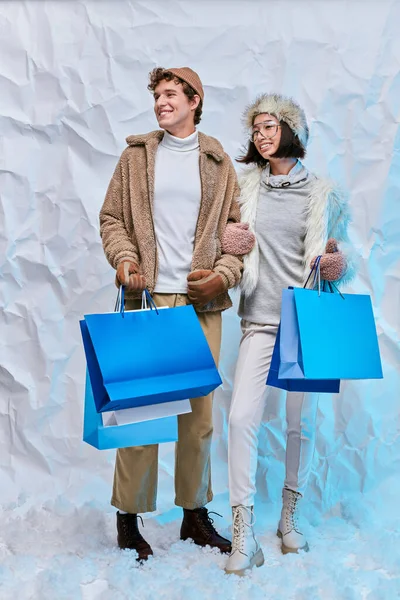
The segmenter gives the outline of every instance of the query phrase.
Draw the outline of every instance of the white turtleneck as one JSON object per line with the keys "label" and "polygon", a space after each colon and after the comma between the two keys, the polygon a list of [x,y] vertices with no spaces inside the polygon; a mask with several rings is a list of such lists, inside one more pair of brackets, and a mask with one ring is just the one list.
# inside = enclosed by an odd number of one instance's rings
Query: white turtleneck
{"label": "white turtleneck", "polygon": [[158,253],[158,276],[154,292],[159,293],[187,293],[187,276],[191,270],[191,266],[195,234],[201,198],[201,186],[199,164],[199,152],[198,131],[183,139],[175,137],[166,132],[157,150],[155,166],[154,207],[154,222]]}

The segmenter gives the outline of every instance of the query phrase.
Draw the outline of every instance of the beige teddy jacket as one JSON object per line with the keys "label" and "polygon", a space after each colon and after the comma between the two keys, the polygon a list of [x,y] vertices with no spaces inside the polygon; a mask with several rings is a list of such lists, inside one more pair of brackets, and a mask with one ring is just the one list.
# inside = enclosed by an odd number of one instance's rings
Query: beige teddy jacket
{"label": "beige teddy jacket", "polygon": [[[100,232],[106,257],[115,270],[122,259],[129,259],[139,265],[145,277],[149,291],[153,294],[158,272],[157,246],[153,220],[154,177],[156,152],[164,131],[156,131],[143,135],[135,135],[127,138],[128,146],[122,154],[110,183],[100,214]],[[238,203],[239,191],[236,174],[230,159],[216,139],[199,132],[200,160],[200,173],[202,192],[201,204],[197,223],[192,263],[192,270],[205,269],[213,270],[221,275],[228,290],[240,282],[243,265],[240,257],[221,253],[221,241],[227,222],[240,222],[240,211]],[[201,311],[214,311],[227,309],[232,305],[229,296],[226,291],[204,307]],[[131,293],[126,296],[136,297]]]}

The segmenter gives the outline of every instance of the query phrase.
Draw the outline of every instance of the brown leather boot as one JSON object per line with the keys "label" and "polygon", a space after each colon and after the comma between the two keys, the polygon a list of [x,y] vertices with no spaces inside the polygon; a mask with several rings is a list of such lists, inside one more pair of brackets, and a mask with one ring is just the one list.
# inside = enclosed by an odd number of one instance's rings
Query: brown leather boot
{"label": "brown leather boot", "polygon": [[[138,529],[138,514],[121,514],[118,510],[117,515],[117,520],[118,544],[121,549],[134,549],[138,554],[137,561],[146,561],[150,555],[154,555],[150,546],[142,536]],[[139,515],[139,518],[144,526],[142,518]]]}
{"label": "brown leather boot", "polygon": [[216,514],[222,516],[217,513],[209,512],[206,508],[202,507],[194,510],[183,509],[184,513],[180,534],[182,540],[192,539],[194,543],[200,546],[204,546],[208,545],[212,547],[216,547],[223,553],[231,553],[231,542],[218,534],[213,525],[213,520],[209,514]]}

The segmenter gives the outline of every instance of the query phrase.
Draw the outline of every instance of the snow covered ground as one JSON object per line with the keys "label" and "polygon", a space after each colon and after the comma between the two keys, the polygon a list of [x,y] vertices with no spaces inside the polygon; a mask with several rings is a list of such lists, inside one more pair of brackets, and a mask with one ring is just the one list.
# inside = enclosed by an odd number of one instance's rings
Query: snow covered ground
{"label": "snow covered ground", "polygon": [[[200,549],[192,543],[179,541],[180,509],[176,508],[154,518],[145,519],[144,534],[153,547],[155,556],[142,566],[138,566],[133,552],[118,550],[116,546],[114,510],[106,503],[88,502],[77,508],[61,498],[40,506],[27,499],[17,506],[3,507],[0,513],[0,600],[213,600],[217,598],[229,600],[262,600],[267,599],[306,600],[393,600],[400,597],[400,518],[397,513],[397,498],[388,496],[391,486],[390,481],[384,489],[377,490],[366,498],[359,496],[338,505],[328,515],[320,515],[310,504],[306,511],[309,522],[308,534],[311,550],[308,554],[282,556],[275,530],[279,507],[267,503],[257,505],[257,527],[266,558],[265,565],[243,578],[224,574],[225,557],[210,549]],[[215,517],[217,526],[221,533],[230,535],[228,518],[229,510],[226,495],[219,495],[209,507],[223,514],[224,518]]]}

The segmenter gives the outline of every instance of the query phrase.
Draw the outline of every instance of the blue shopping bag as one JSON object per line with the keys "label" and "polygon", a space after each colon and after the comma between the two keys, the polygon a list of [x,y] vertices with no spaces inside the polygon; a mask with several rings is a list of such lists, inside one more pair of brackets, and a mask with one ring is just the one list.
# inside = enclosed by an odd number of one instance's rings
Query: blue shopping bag
{"label": "blue shopping bag", "polygon": [[123,287],[120,312],[88,315],[80,322],[83,341],[96,408],[98,412],[122,409],[203,396],[208,394],[222,383],[206,339],[192,305],[173,308],[157,309],[148,293],[151,310],[137,311],[124,311]]}
{"label": "blue shopping bag", "polygon": [[[379,348],[371,300],[368,295],[331,293],[318,290],[296,288],[292,290],[284,290],[283,295],[282,310],[279,377],[291,379],[374,379],[383,377]],[[298,335],[299,344],[297,348],[293,343],[293,335]],[[297,325],[298,334],[295,331]]]}
{"label": "blue shopping bag", "polygon": [[[320,269],[321,255],[316,260],[304,288],[290,288],[282,293],[279,378],[315,380],[330,379],[371,379],[383,377],[378,343],[371,301],[368,295],[343,294],[338,291],[334,283],[324,281],[321,292]],[[309,280],[314,271],[314,278],[312,289],[306,289]],[[331,291],[325,293],[326,284]]]}
{"label": "blue shopping bag", "polygon": [[[269,372],[267,380],[267,385],[292,392],[307,392],[330,393],[339,393],[340,389],[340,380],[316,380],[281,378],[279,373],[281,362],[281,349],[282,345],[281,330],[281,326],[279,326],[277,336],[275,343]],[[299,343],[299,339],[296,339],[293,332],[290,351],[293,352],[293,348],[301,365],[302,364],[301,351],[298,355]]]}
{"label": "blue shopping bag", "polygon": [[[368,295],[341,294],[333,283],[324,281],[321,292],[320,269],[321,256],[319,255],[303,288],[290,288],[282,292],[281,320],[272,360],[271,372],[267,380],[267,384],[293,391],[306,391],[339,392],[340,379],[371,379],[383,377],[378,343],[371,301]],[[306,289],[309,280],[314,271],[314,279],[312,289]],[[296,390],[292,388],[289,382],[295,382]],[[301,385],[301,381],[307,386],[305,390]],[[326,284],[329,288],[329,293],[325,292]]]}
{"label": "blue shopping bag", "polygon": [[100,450],[118,448],[146,445],[177,441],[178,437],[178,433],[177,416],[172,416],[131,424],[104,426],[102,415],[97,413],[90,378],[87,373],[86,383],[84,417],[83,440],[87,443]]}

